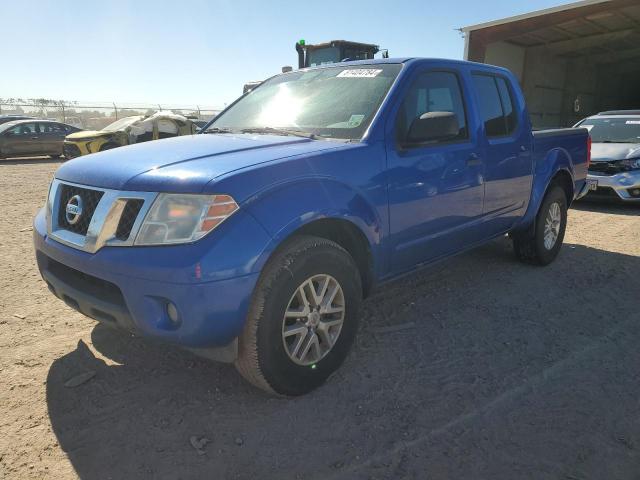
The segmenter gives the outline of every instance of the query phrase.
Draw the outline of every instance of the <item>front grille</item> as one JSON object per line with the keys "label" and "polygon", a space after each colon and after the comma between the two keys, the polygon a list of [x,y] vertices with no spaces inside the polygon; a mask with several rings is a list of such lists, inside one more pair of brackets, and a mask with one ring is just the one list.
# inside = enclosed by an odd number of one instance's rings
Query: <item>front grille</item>
{"label": "front grille", "polygon": [[613,175],[630,170],[630,168],[624,165],[623,165],[622,161],[604,161],[602,162],[591,162],[589,166],[589,173],[603,175]]}
{"label": "front grille", "polygon": [[81,154],[80,150],[78,146],[74,144],[64,143],[63,146],[63,151],[65,158],[70,159],[75,158],[81,155]]}
{"label": "front grille", "polygon": [[[86,236],[91,219],[100,200],[103,196],[104,192],[63,184],[60,185],[60,196],[58,216],[58,224],[60,228]],[[77,222],[72,224],[67,221],[66,212],[66,207],[70,199],[77,195],[82,199],[82,211]]]}
{"label": "front grille", "polygon": [[144,202],[142,199],[129,199],[126,204],[116,230],[116,238],[125,242],[129,238],[131,231]]}

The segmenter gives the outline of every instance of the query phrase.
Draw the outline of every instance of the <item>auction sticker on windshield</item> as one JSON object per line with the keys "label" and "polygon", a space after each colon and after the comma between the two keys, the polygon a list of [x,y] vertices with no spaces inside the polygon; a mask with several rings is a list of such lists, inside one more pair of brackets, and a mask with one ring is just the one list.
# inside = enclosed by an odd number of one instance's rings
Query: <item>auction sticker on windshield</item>
{"label": "auction sticker on windshield", "polygon": [[380,69],[346,69],[339,73],[336,77],[359,78],[371,78],[375,77],[383,71]]}

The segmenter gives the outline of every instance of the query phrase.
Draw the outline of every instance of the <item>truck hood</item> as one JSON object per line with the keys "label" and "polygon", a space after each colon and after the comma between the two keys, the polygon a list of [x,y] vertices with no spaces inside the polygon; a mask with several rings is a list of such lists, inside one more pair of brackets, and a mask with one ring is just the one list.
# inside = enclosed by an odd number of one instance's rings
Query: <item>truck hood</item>
{"label": "truck hood", "polygon": [[640,157],[640,144],[624,143],[594,143],[592,144],[591,155],[591,159],[593,162],[604,161],[610,161],[621,160],[631,158],[636,158]]}
{"label": "truck hood", "polygon": [[201,192],[207,184],[218,177],[243,168],[292,156],[301,155],[344,146],[341,141],[315,140],[290,136],[239,134],[201,134],[184,136],[132,145],[76,158],[62,165],[54,175],[60,180],[91,186],[120,190],[195,193]]}

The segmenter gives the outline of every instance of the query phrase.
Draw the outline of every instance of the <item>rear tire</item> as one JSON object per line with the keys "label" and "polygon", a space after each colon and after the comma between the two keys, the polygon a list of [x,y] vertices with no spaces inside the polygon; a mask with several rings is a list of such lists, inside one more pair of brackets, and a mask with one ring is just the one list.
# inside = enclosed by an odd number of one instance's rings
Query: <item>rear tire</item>
{"label": "rear tire", "polygon": [[352,257],[336,243],[326,239],[310,236],[298,236],[288,241],[267,263],[255,289],[244,329],[239,339],[239,353],[235,365],[240,374],[254,385],[270,393],[289,396],[302,395],[320,386],[342,364],[350,349],[357,331],[359,310],[362,299],[362,288],[360,274]]}
{"label": "rear tire", "polygon": [[539,265],[547,265],[555,259],[562,247],[567,221],[567,201],[565,192],[559,185],[552,185],[543,200],[536,217],[534,231],[515,235],[513,237],[514,250],[517,258],[524,263]]}

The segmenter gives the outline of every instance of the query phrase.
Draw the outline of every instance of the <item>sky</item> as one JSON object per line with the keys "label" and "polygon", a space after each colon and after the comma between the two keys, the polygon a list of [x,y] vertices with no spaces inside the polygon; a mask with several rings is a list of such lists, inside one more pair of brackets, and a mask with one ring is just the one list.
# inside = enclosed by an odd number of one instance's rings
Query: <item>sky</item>
{"label": "sky", "polygon": [[241,0],[187,0],[34,0],[23,2],[0,0],[1,21],[5,47],[0,58],[0,98],[45,98],[82,101],[144,103],[222,107],[241,94],[244,83],[269,77],[286,65],[297,66],[295,42],[303,38],[309,44],[341,39],[377,44],[389,50],[391,56],[463,58],[464,40],[457,28],[567,3],[556,0],[351,0],[312,2]]}

